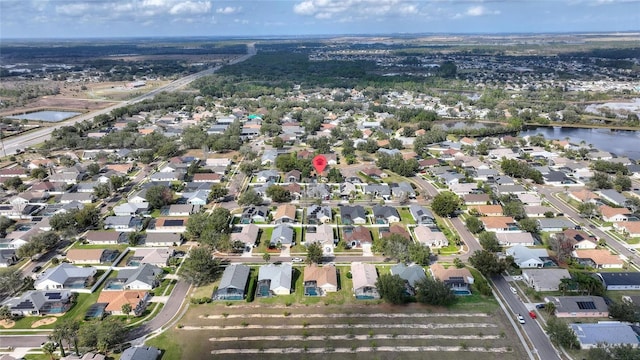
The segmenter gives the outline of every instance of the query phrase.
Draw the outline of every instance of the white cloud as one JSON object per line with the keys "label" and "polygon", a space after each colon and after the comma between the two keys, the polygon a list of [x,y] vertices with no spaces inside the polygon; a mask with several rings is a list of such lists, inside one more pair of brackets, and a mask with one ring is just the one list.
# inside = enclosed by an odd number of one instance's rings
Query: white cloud
{"label": "white cloud", "polygon": [[70,16],[78,16],[85,15],[89,11],[91,7],[88,3],[72,3],[56,6],[56,13],[63,15]]}
{"label": "white cloud", "polygon": [[171,15],[194,14],[199,14],[209,12],[211,8],[211,4],[209,1],[199,2],[185,1],[187,2],[181,2],[172,6],[169,12]]}
{"label": "white cloud", "polygon": [[364,19],[372,17],[383,17],[393,15],[404,15],[417,14],[419,11],[415,1],[395,0],[305,0],[294,5],[293,9],[295,14],[306,16],[311,16],[320,19],[328,19],[349,14],[350,19],[357,18]]}
{"label": "white cloud", "polygon": [[479,6],[474,6],[467,8],[467,10],[463,13],[458,13],[452,17],[456,19],[467,17],[475,17],[493,15],[499,15],[501,12],[498,10],[492,11],[481,5],[477,5]]}
{"label": "white cloud", "polygon": [[229,15],[230,14],[235,14],[241,12],[242,8],[243,7],[234,7],[229,6],[225,7],[216,9],[216,13],[221,14]]}

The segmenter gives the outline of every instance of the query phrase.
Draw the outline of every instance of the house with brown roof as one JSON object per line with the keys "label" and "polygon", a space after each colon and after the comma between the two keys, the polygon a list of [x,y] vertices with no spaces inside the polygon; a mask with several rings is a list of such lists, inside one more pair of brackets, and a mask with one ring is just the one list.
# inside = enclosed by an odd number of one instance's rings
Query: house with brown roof
{"label": "house with brown roof", "polygon": [[443,282],[451,288],[456,295],[471,295],[470,285],[474,283],[474,279],[470,271],[466,268],[457,268],[454,266],[450,266],[446,269],[441,263],[434,263],[428,268],[432,277]]}
{"label": "house with brown roof", "polygon": [[623,222],[617,222],[613,224],[613,226],[618,232],[629,235],[629,237],[633,238],[640,237],[640,221],[627,221]]}
{"label": "house with brown roof", "polygon": [[155,224],[148,228],[147,227],[147,232],[161,232],[184,233],[186,230],[186,225],[188,221],[189,217],[161,217],[156,219]]}
{"label": "house with brown roof", "polygon": [[417,225],[414,229],[415,240],[421,244],[427,246],[435,248],[444,247],[448,246],[449,244],[448,240],[444,234],[440,231],[436,231],[430,227],[423,225]]}
{"label": "house with brown roof", "polygon": [[589,249],[585,250],[573,250],[572,255],[580,264],[593,267],[594,268],[623,268],[624,262],[618,255],[614,255],[609,252],[609,250],[603,249]]}
{"label": "house with brown roof", "polygon": [[597,240],[594,236],[590,235],[585,232],[581,230],[571,229],[566,229],[561,233],[565,238],[570,240],[570,243],[573,249],[595,249],[597,246]]}
{"label": "house with brown roof", "polygon": [[346,244],[352,248],[359,248],[365,246],[371,246],[373,241],[372,235],[368,228],[361,226],[354,227],[343,227],[343,238]]}
{"label": "house with brown roof", "polygon": [[128,304],[131,306],[131,311],[134,315],[139,316],[143,313],[151,296],[147,291],[135,290],[124,290],[120,291],[102,291],[98,298],[97,303],[107,304],[105,311],[106,311],[113,315],[129,315],[122,312],[123,305]]}
{"label": "house with brown roof", "polygon": [[73,264],[100,264],[103,260],[105,249],[69,249],[67,252],[66,259],[70,261]]}
{"label": "house with brown roof", "polygon": [[498,216],[492,217],[481,217],[480,219],[483,224],[486,231],[502,232],[513,231],[519,231],[516,222],[512,217]]}
{"label": "house with brown roof", "polygon": [[304,271],[304,279],[303,277],[304,293],[305,296],[323,296],[330,292],[336,292],[338,288],[337,271],[334,265],[319,266],[315,264],[305,266]]}
{"label": "house with brown roof", "polygon": [[220,183],[223,178],[223,175],[216,173],[197,173],[193,175],[193,182],[202,183]]}
{"label": "house with brown roof", "polygon": [[122,163],[118,164],[106,164],[105,169],[114,171],[118,173],[120,173],[124,175],[128,174],[133,168],[133,164],[131,163]]}
{"label": "house with brown roof", "polygon": [[115,245],[119,243],[128,243],[127,234],[123,232],[113,231],[88,231],[85,236],[86,241],[90,244],[95,245]]}
{"label": "house with brown roof", "polygon": [[390,236],[393,234],[399,235],[406,239],[411,239],[410,233],[409,232],[405,227],[404,225],[397,223],[393,224],[392,224],[388,227],[381,227],[379,231],[380,237],[382,238]]}
{"label": "house with brown roof", "polygon": [[627,221],[630,215],[630,211],[626,208],[615,208],[607,205],[603,205],[599,207],[599,209],[603,220],[607,222],[620,222]]}
{"label": "house with brown roof", "polygon": [[288,223],[296,223],[296,206],[292,204],[283,204],[278,206],[274,215],[273,216],[273,222],[277,224]]}
{"label": "house with brown roof", "polygon": [[481,216],[503,216],[503,209],[501,205],[472,205],[474,206],[469,206],[469,210],[473,209],[477,211]]}
{"label": "house with brown roof", "polygon": [[465,194],[467,195],[463,195],[463,200],[466,206],[467,205],[485,205],[489,202],[491,201],[490,195],[488,194]]}
{"label": "house with brown roof", "polygon": [[388,174],[387,174],[378,168],[373,167],[369,167],[369,168],[362,169],[361,172],[365,175],[370,177],[374,179],[379,179],[388,177]]}
{"label": "house with brown roof", "polygon": [[257,241],[260,229],[254,224],[243,225],[241,232],[231,232],[231,240],[232,242],[236,241],[240,241],[244,243],[248,247],[253,247]]}

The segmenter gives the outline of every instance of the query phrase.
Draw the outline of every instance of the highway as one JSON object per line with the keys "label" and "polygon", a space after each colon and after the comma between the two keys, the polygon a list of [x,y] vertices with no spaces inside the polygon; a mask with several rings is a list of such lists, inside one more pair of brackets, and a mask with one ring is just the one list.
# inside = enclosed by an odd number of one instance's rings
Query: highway
{"label": "highway", "polygon": [[[50,126],[36,130],[17,136],[3,139],[4,149],[0,150],[0,154],[13,155],[19,150],[23,150],[28,147],[32,147],[47,140],[55,129],[73,125],[77,123],[93,119],[96,116],[109,113],[113,110],[143,101],[149,99],[162,92],[170,92],[175,91],[202,77],[213,74],[223,66],[218,66],[200,72],[183,77],[135,98],[109,107],[80,115],[68,120],[56,123]],[[247,54],[230,61],[230,65],[245,61],[257,53],[254,42],[247,44]]]}

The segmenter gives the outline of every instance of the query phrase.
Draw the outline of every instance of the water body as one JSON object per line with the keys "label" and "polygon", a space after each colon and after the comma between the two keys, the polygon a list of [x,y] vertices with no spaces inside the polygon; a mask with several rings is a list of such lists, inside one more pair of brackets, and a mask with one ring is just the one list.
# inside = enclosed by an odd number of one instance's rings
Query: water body
{"label": "water body", "polygon": [[10,116],[6,118],[13,119],[17,119],[21,120],[24,119],[32,121],[57,122],[82,114],[79,112],[51,111],[39,111],[35,112],[26,114]]}
{"label": "water body", "polygon": [[522,137],[542,134],[547,139],[554,139],[563,140],[569,137],[569,141],[574,144],[580,144],[583,140],[587,145],[592,144],[595,148],[613,153],[619,156],[625,156],[635,160],[640,160],[640,131],[628,131],[603,129],[551,127],[539,127],[522,131],[518,135]]}

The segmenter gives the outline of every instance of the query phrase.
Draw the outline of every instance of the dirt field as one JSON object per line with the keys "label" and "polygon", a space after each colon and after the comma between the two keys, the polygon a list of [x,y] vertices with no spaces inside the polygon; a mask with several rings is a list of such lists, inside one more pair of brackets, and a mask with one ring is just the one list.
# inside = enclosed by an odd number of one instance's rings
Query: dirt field
{"label": "dirt field", "polygon": [[500,358],[504,360],[525,358],[525,353],[500,310],[488,314],[471,310],[450,312],[446,309],[413,304],[405,306],[391,306],[386,304],[346,305],[285,306],[281,305],[264,306],[242,303],[230,305],[217,304],[193,305],[177,327],[164,334],[162,342],[168,350],[162,360],[207,358],[244,359],[248,356],[257,356],[261,359],[326,359],[329,353],[332,359],[472,359],[476,360]]}

